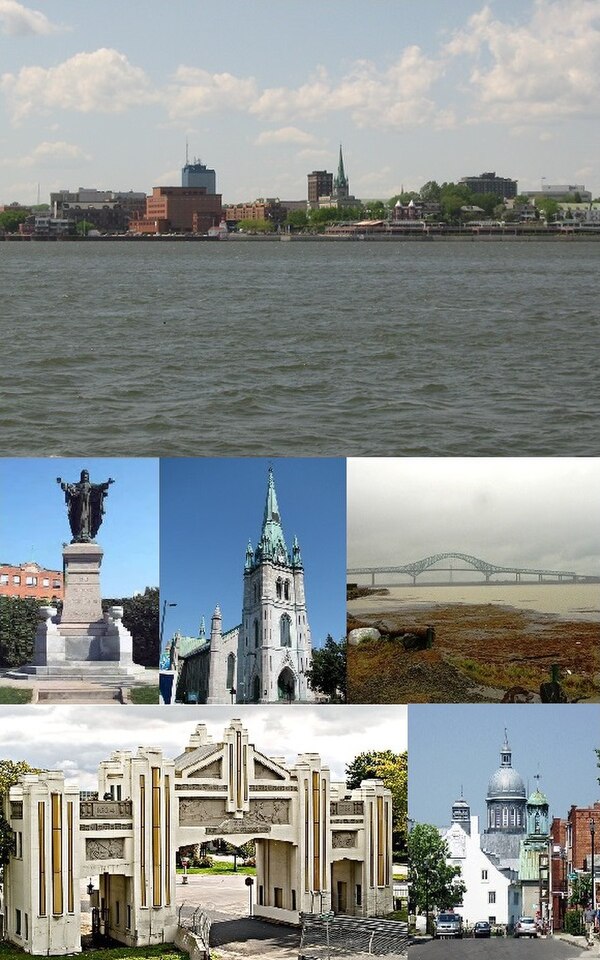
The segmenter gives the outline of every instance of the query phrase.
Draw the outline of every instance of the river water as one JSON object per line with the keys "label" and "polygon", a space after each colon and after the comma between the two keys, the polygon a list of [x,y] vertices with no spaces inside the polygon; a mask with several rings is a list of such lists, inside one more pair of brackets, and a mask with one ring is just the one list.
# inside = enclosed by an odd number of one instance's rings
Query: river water
{"label": "river water", "polygon": [[0,362],[0,433],[3,455],[588,455],[600,450],[599,366],[596,362],[600,324],[598,312],[600,244],[592,242],[357,242],[89,243],[0,243],[2,358]]}
{"label": "river water", "polygon": [[356,599],[348,604],[349,611],[357,615],[381,613],[433,605],[462,604],[499,604],[523,610],[530,610],[571,620],[600,621],[600,584],[548,584],[523,583],[519,584],[432,586],[414,587],[389,587],[389,596],[374,596]]}

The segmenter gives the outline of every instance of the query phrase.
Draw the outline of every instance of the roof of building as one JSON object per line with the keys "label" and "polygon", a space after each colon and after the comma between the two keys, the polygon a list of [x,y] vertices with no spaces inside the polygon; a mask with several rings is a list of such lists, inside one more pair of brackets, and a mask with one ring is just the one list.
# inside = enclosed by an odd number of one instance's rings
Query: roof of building
{"label": "roof of building", "polygon": [[525,785],[520,775],[512,766],[512,754],[505,730],[505,736],[501,754],[501,765],[492,775],[488,783],[487,800],[502,799],[526,799]]}

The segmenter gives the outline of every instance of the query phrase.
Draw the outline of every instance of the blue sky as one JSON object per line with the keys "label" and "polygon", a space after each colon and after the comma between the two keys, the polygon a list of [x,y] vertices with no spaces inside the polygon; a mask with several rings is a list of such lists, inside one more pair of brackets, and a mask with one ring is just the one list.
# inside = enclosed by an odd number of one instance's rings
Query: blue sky
{"label": "blue sky", "polygon": [[62,544],[71,540],[64,495],[56,481],[57,476],[69,482],[78,482],[82,469],[88,469],[92,483],[105,482],[110,476],[114,479],[105,502],[105,516],[96,539],[104,551],[101,572],[101,588],[103,597],[130,596],[158,583],[158,459],[76,458],[1,458],[0,463],[0,526],[1,562],[15,564],[32,560],[51,569],[62,569]]}
{"label": "blue sky", "polygon": [[273,466],[278,503],[288,550],[297,534],[304,564],[308,617],[314,646],[319,646],[330,632],[337,640],[345,634],[346,501],[345,496],[345,463],[342,459],[303,458],[262,459],[258,458],[186,459],[161,459],[161,601],[178,603],[176,608],[167,608],[164,633],[165,640],[177,629],[189,636],[197,636],[201,617],[205,616],[207,633],[216,603],[220,604],[224,630],[236,626],[241,620],[244,560],[249,538],[255,549],[261,530],[266,496],[269,464]]}
{"label": "blue sky", "polygon": [[269,195],[298,200],[306,197],[306,173],[313,169],[335,169],[339,142],[343,143],[351,190],[357,197],[389,197],[404,187],[417,190],[428,179],[451,180],[489,170],[517,179],[523,191],[548,183],[583,183],[597,196],[600,192],[600,0],[422,0],[223,0],[218,4],[204,0],[137,0],[82,3],[75,0],[0,0],[0,202],[25,201],[46,200],[52,190],[82,186],[149,191],[154,184],[179,184],[187,137],[191,153],[217,170],[217,186],[227,203]]}
{"label": "blue sky", "polygon": [[409,805],[411,819],[443,826],[450,824],[452,803],[460,796],[461,787],[473,813],[485,824],[485,797],[490,777],[500,765],[500,753],[506,727],[512,752],[512,763],[531,792],[536,786],[535,774],[540,774],[540,789],[548,796],[551,816],[566,817],[571,805],[585,806],[600,799],[599,770],[596,765],[595,748],[600,748],[600,705],[591,704],[551,705],[452,704],[448,705],[410,705],[409,710]]}

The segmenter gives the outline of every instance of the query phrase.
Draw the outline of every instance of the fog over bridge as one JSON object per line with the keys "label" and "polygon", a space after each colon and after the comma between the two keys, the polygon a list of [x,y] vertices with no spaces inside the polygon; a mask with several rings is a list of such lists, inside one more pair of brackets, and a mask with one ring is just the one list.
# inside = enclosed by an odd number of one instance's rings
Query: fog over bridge
{"label": "fog over bridge", "polygon": [[[600,576],[583,574],[573,571],[527,568],[512,566],[498,565],[467,554],[455,552],[446,552],[437,554],[403,565],[356,567],[347,570],[348,578],[362,574],[371,575],[371,585],[376,586],[376,576],[386,574],[403,574],[412,578],[412,582],[416,585],[418,577],[428,570],[449,572],[452,574],[459,571],[474,570],[484,575],[481,583],[495,582],[491,578],[501,574],[511,576],[518,583],[532,579],[536,582],[549,582],[596,583],[600,582]],[[445,561],[459,560],[464,562],[464,566],[443,565]],[[451,579],[447,583],[454,583]]]}

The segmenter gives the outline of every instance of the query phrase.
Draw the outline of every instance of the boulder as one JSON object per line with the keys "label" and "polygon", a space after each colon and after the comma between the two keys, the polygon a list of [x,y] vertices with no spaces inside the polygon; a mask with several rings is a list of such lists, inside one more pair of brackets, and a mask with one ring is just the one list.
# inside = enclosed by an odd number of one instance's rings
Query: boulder
{"label": "boulder", "polygon": [[381,639],[380,631],[375,628],[369,627],[365,627],[357,629],[351,630],[348,636],[347,641],[349,646],[356,646],[365,641],[377,640]]}

